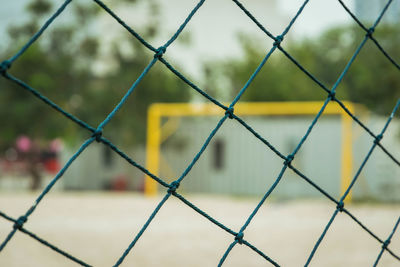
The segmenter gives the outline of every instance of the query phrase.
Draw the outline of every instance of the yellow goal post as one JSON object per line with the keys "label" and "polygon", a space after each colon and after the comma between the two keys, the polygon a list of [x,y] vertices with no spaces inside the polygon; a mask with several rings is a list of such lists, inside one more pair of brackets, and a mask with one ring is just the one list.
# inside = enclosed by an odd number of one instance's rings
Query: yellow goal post
{"label": "yellow goal post", "polygon": [[[212,103],[154,103],[148,108],[147,127],[146,152],[146,168],[157,177],[159,174],[162,138],[162,127],[161,123],[163,117],[218,116],[223,116],[226,111]],[[235,114],[238,116],[272,116],[291,116],[316,115],[321,109],[323,102],[315,101],[311,102],[243,102],[235,104]],[[336,103],[331,102],[326,107],[323,114],[330,115],[339,115],[342,123],[341,156],[341,171],[340,192],[343,194],[351,181],[353,166],[352,127],[353,119]],[[157,182],[146,175],[144,186],[145,195],[150,196],[156,195],[158,190]],[[354,114],[355,110],[365,110],[359,105],[345,101],[344,103],[350,112]],[[347,202],[351,201],[352,196],[351,191],[346,200]]]}

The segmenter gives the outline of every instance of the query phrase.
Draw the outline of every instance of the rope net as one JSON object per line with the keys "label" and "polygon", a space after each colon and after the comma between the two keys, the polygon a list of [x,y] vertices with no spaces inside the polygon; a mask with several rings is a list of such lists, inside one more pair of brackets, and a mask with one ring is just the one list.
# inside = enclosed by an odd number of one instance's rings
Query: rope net
{"label": "rope net", "polygon": [[[381,245],[381,249],[377,253],[376,261],[370,264],[376,267],[384,251],[400,262],[400,256],[390,249],[389,244],[400,223],[400,216],[396,221],[389,236],[385,238],[381,238],[371,230],[345,207],[345,200],[371,155],[376,148],[380,149],[400,168],[400,161],[381,144],[383,136],[400,105],[400,98],[394,107],[383,128],[379,133],[375,133],[350,111],[342,101],[336,97],[336,89],[367,41],[371,40],[388,60],[394,68],[400,69],[400,65],[390,56],[373,36],[374,31],[393,1],[388,1],[371,27],[366,27],[350,10],[342,1],[338,0],[344,9],[359,26],[361,31],[365,31],[365,36],[332,87],[330,88],[318,79],[303,66],[282,46],[284,38],[308,4],[309,0],[304,1],[291,21],[280,35],[275,36],[270,32],[237,0],[232,0],[265,35],[272,40],[273,45],[245,84],[228,107],[209,95],[192,82],[176,69],[163,56],[169,47],[177,38],[206,0],[200,0],[170,39],[161,47],[155,48],[128,25],[104,3],[100,0],[92,0],[112,17],[145,47],[154,53],[154,57],[108,116],[96,127],[90,125],[64,110],[34,88],[15,77],[8,72],[12,65],[48,28],[61,13],[65,11],[72,0],[66,0],[31,38],[15,55],[0,64],[0,73],[2,77],[26,90],[49,106],[89,132],[88,138],[73,155],[44,189],[30,208],[18,218],[13,218],[0,211],[0,216],[13,223],[12,229],[0,245],[0,252],[5,248],[18,230],[46,246],[82,266],[90,266],[90,264],[68,253],[26,229],[25,226],[30,216],[59,179],[84,150],[94,142],[98,142],[109,147],[129,163],[153,179],[165,188],[165,195],[132,241],[113,266],[119,266],[134,247],[152,221],[168,199],[172,196],[178,199],[221,229],[232,235],[232,241],[220,259],[218,266],[222,266],[231,251],[237,244],[246,246],[254,251],[272,265],[279,266],[279,259],[274,259],[268,255],[268,251],[262,251],[252,244],[250,240],[245,240],[245,231],[261,207],[277,186],[287,170],[291,170],[336,205],[333,213],[307,258],[305,266],[310,264],[326,234],[340,212],[347,215]],[[177,180],[170,183],[155,175],[135,161],[109,140],[102,136],[103,129],[112,119],[148,72],[158,61],[198,93],[225,111],[225,115],[220,119],[203,144],[200,150]],[[245,221],[242,227],[236,231],[230,228],[195,205],[178,192],[179,186],[191,170],[207,147],[214,136],[227,119],[235,120],[244,127],[255,137],[282,159],[283,165],[277,178]],[[274,147],[272,143],[264,138],[241,118],[235,115],[234,108],[236,104],[273,53],[280,51],[308,77],[326,92],[326,99],[305,133],[293,151],[288,155],[284,155]],[[312,131],[327,106],[331,102],[336,102],[353,120],[357,124],[366,131],[371,138],[371,147],[361,164],[358,168],[347,189],[339,199],[333,197],[291,164],[296,155]]]}

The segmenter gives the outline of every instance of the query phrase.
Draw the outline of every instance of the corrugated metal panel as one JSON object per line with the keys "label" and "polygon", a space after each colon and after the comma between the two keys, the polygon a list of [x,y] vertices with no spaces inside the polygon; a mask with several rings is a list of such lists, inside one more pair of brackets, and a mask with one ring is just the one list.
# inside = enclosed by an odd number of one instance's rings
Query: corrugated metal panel
{"label": "corrugated metal panel", "polygon": [[[226,193],[244,195],[259,195],[265,193],[275,180],[283,166],[283,160],[278,157],[266,146],[253,136],[235,121],[227,121],[214,138],[202,157],[189,174],[182,186],[186,191],[195,192]],[[341,123],[339,117],[327,117],[321,119],[312,133],[312,137],[307,141],[299,152],[293,164],[324,188],[335,195],[339,195],[340,177],[340,167]],[[217,118],[207,119],[199,119],[183,119],[180,128],[174,137],[162,147],[162,152],[172,167],[180,174],[195,155],[210,132],[217,122]],[[312,119],[311,117],[277,117],[265,118],[250,117],[245,120],[283,153],[289,154],[305,133]],[[287,170],[281,183],[274,194],[277,197],[316,196],[320,194],[291,171]],[[213,163],[216,157],[213,153],[216,142],[225,143],[224,164],[221,169],[216,169]],[[172,151],[174,140],[184,139],[185,147],[175,155]]]}

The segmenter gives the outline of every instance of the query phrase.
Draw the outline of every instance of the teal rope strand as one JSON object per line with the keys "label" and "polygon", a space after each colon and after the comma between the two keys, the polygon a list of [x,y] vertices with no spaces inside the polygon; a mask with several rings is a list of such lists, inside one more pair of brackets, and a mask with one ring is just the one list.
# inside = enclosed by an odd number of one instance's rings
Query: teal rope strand
{"label": "teal rope strand", "polygon": [[161,62],[173,73],[185,83],[195,90],[195,91],[199,93],[207,99],[216,105],[220,107],[225,110],[229,109],[228,108],[217,100],[212,97],[206,93],[188,79],[177,70],[163,58],[161,58],[160,61]]}
{"label": "teal rope strand", "polygon": [[[62,250],[54,245],[43,239],[39,237],[33,233],[27,230],[23,227],[19,228],[21,229],[17,229],[20,231],[25,234],[26,234],[34,239],[58,253],[66,257],[80,265],[89,267],[90,265],[81,260]],[[0,211],[0,216],[9,221],[17,224],[17,220],[11,217]]]}
{"label": "teal rope strand", "polygon": [[[306,133],[301,140],[294,150],[285,160],[284,165],[281,170],[277,178],[272,185],[264,195],[258,204],[239,231],[239,233],[243,233],[254,217],[263,204],[270,195],[274,190],[281,180],[288,166],[291,165],[291,162],[294,158],[297,152],[298,152],[302,145],[308,137],[312,130],[315,125],[325,109],[330,100],[329,98],[328,98],[316,116],[308,129]],[[220,264],[222,265],[232,248],[238,243],[233,241],[221,259]]]}
{"label": "teal rope strand", "polygon": [[[216,225],[230,234],[234,236],[238,236],[238,233],[227,227],[223,224],[216,220],[192,203],[183,197],[183,196],[176,192],[173,192],[172,195],[173,195],[179,199],[185,204],[197,212],[211,222]],[[264,258],[272,263],[273,262],[275,263],[270,257],[266,255],[251,244],[247,241],[243,239],[243,244],[244,244],[256,252]]]}
{"label": "teal rope strand", "polygon": [[234,247],[238,242],[237,240],[234,240],[229,246],[223,255],[219,262],[218,267],[221,267],[229,254]]}
{"label": "teal rope strand", "polygon": [[[325,91],[329,94],[331,94],[331,91],[321,82],[316,78],[309,72],[297,61],[288,53],[281,47],[279,47],[280,51],[281,51],[301,70],[311,79],[315,82]],[[367,131],[368,134],[374,138],[376,138],[376,135],[364,124],[353,114],[349,111],[347,107],[343,104],[343,102],[339,100],[333,95],[331,95],[331,99],[339,104],[348,115],[352,117],[354,121]],[[390,153],[385,149],[383,145],[379,144],[378,146],[382,149],[382,151],[386,154],[400,166],[400,161],[397,159]],[[343,77],[344,75],[342,71]],[[363,41],[364,42],[365,38]],[[335,87],[336,88],[337,84]]]}
{"label": "teal rope strand", "polygon": [[68,161],[52,180],[46,187],[36,200],[34,204],[30,207],[26,213],[17,220],[18,222],[19,223],[14,225],[14,229],[10,232],[6,238],[2,243],[0,246],[0,252],[1,252],[14,235],[17,229],[22,227],[25,222],[26,222],[28,218],[33,212],[36,208],[37,206],[43,198],[50,190],[53,186],[65,172],[75,159],[96,139],[94,138],[90,138],[92,139],[87,140],[78,150]]}
{"label": "teal rope strand", "polygon": [[307,267],[310,263],[316,251],[323,239],[332,223],[339,211],[339,209],[335,209],[335,210],[328,223],[324,229],[323,232],[317,241],[312,250],[310,255],[309,256],[305,265],[303,266]]}
{"label": "teal rope strand", "polygon": [[157,59],[158,58],[153,58],[151,61],[130,88],[117,105],[112,111],[106,118],[105,120],[101,122],[97,129],[101,131],[104,127],[115,115],[122,106],[127,100],[137,86],[144,77],[154,65],[156,63]]}
{"label": "teal rope strand", "polygon": [[[288,167],[296,174],[316,189],[322,194],[337,205],[339,205],[339,201],[334,198],[328,193],[319,186],[312,181],[311,179],[306,176],[293,166],[293,165],[289,164]],[[343,206],[343,212],[344,212],[359,225],[368,233],[379,242],[383,244],[383,241],[364,225],[353,215],[345,208]],[[400,259],[399,257],[388,249],[387,249],[394,257]],[[259,139],[263,142],[264,142],[262,138],[263,137],[259,137],[255,136]],[[277,153],[278,157],[280,155],[279,150]],[[286,160],[286,157],[282,158]]]}
{"label": "teal rope strand", "polygon": [[73,115],[65,111],[56,104],[33,88],[24,82],[5,72],[4,77],[7,79],[15,83],[32,94],[45,103],[55,110],[63,115],[75,123],[88,130],[94,133],[96,129],[92,127],[85,122],[79,119]]}
{"label": "teal rope strand", "polygon": [[[96,129],[73,115],[65,111],[56,104],[46,97],[42,95],[36,90],[20,80],[5,72],[4,77],[13,82],[14,82],[21,87],[31,93],[52,108],[59,112],[63,115],[83,128],[90,131],[90,132],[95,133]],[[151,173],[141,165],[137,163],[128,156],[114,145],[110,141],[103,137],[101,137],[101,141],[108,146],[117,153],[123,158],[130,164],[139,169],[146,174],[164,186],[168,188],[168,184],[166,183],[160,178]]]}
{"label": "teal rope strand", "polygon": [[222,117],[215,128],[212,131],[202,146],[200,150],[195,156],[191,162],[181,175],[176,181],[178,183],[180,183],[185,177],[193,167],[204,151],[212,139],[225,121],[228,117],[227,113],[224,117]]}
{"label": "teal rope strand", "polygon": [[100,0],[92,0],[104,10],[113,18],[124,28],[141,43],[147,48],[152,51],[155,52],[156,52],[156,48],[155,48],[141,37],[139,34],[130,27],[120,18],[105,4]]}
{"label": "teal rope strand", "polygon": [[231,229],[227,227],[218,221],[213,218],[205,212],[189,201],[180,194],[176,192],[171,193],[177,198],[183,202],[185,204],[191,208],[204,217],[211,222],[216,225],[230,234],[235,236],[237,233]]}
{"label": "teal rope strand", "polygon": [[376,267],[378,264],[383,253],[385,249],[390,243],[393,236],[400,222],[400,217],[399,217],[396,222],[394,227],[387,240],[383,244],[379,254],[378,255],[376,261],[375,261],[373,266]]}
{"label": "teal rope strand", "polygon": [[377,19],[371,28],[374,29],[379,23],[383,17],[393,0],[389,0],[386,4],[383,9],[380,13]]}
{"label": "teal rope strand", "polygon": [[268,261],[273,265],[277,267],[281,266],[272,259],[266,255],[261,251],[257,248],[249,243],[247,242],[249,241],[243,240],[243,244],[247,245],[249,247],[258,254]]}
{"label": "teal rope strand", "polygon": [[101,137],[101,142],[108,146],[109,147],[124,159],[130,164],[135,167],[141,171],[145,174],[149,176],[161,185],[165,187],[169,187],[169,184],[157,176],[150,172],[145,168],[136,162],[132,159],[125,153],[108,140],[103,137]]}
{"label": "teal rope strand", "polygon": [[198,3],[190,13],[185,20],[180,26],[173,36],[164,44],[164,47],[167,48],[171,43],[175,41],[186,26],[188,23],[203,4],[206,1],[204,0],[200,0]]}
{"label": "teal rope strand", "polygon": [[65,9],[71,2],[73,0],[66,0],[59,8],[44,24],[39,30],[20,50],[20,51],[16,53],[13,57],[9,59],[10,64],[20,57],[42,34],[51,24]]}
{"label": "teal rope strand", "polygon": [[234,99],[231,104],[230,107],[231,108],[238,102],[240,98],[260,71],[261,69],[265,64],[275,50],[277,46],[278,45],[274,45],[271,49],[263,59],[256,69],[252,74],[246,83],[239,92]]}
{"label": "teal rope strand", "polygon": [[171,193],[167,193],[160,202],[150,216],[139,232],[135,237],[133,241],[129,244],[128,248],[125,250],[123,254],[118,260],[114,266],[115,267],[119,266],[123,261],[125,258],[129,253],[139,239],[150,224],[151,222],[154,218],[163,205],[168,199],[171,195]]}
{"label": "teal rope strand", "polygon": [[[331,94],[331,90],[330,90],[321,82],[310,73],[299,63],[288,53],[279,45],[278,49],[283,52],[286,57],[290,60],[302,71],[310,78],[329,94]],[[278,39],[268,32],[257,20],[241,3],[236,0],[233,0],[258,27],[272,39],[276,41]],[[371,136],[375,138],[375,135],[359,120],[346,108],[346,112],[362,127],[368,131]],[[400,166],[400,161],[394,158],[394,156],[389,153],[380,143],[379,146],[384,152],[386,154],[391,158],[396,161],[396,164]],[[363,26],[361,27],[367,31],[367,38],[371,39],[380,47],[376,40],[372,37],[372,33],[367,29]],[[382,49],[380,49],[395,66],[400,69],[400,66]],[[344,104],[333,95],[332,100],[339,103],[343,108],[345,108]],[[379,21],[387,9],[391,1],[386,4],[386,5],[383,11],[379,17]],[[301,10],[303,10],[306,2],[302,4]],[[376,22],[373,28],[375,28],[378,23]],[[293,25],[294,20],[290,21]],[[298,12],[296,15],[300,14]],[[285,30],[284,33],[288,31]],[[337,85],[333,87],[336,88]]]}

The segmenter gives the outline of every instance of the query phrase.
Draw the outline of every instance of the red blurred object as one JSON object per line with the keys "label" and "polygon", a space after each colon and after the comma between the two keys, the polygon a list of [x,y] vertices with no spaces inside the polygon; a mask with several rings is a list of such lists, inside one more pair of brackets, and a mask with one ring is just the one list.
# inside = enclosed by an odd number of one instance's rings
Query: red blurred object
{"label": "red blurred object", "polygon": [[60,164],[57,159],[53,158],[49,159],[47,159],[44,163],[45,170],[50,173],[52,174],[56,174],[60,169]]}
{"label": "red blurred object", "polygon": [[111,184],[111,189],[115,191],[126,191],[128,188],[128,184],[127,177],[124,175],[117,175],[113,180]]}

